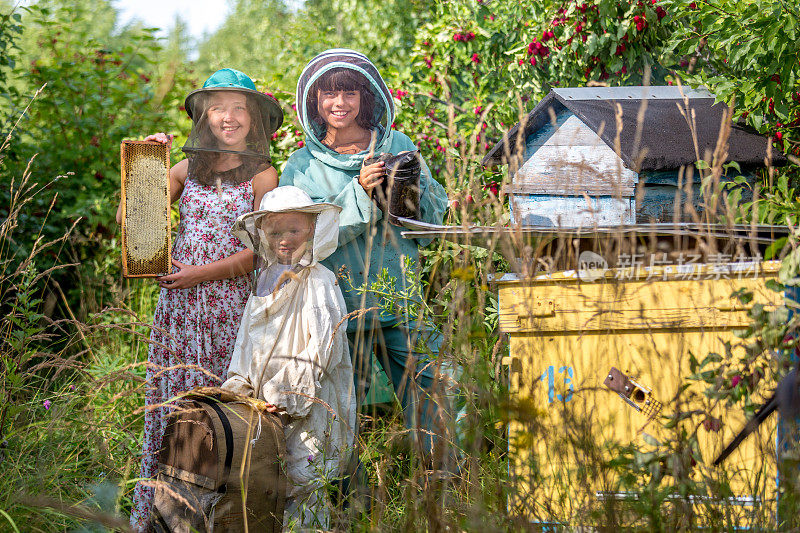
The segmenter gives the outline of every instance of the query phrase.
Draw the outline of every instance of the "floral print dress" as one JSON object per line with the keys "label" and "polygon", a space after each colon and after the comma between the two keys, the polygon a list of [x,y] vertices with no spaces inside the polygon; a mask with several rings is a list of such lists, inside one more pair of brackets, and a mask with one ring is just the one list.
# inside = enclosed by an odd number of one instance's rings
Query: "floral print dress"
{"label": "floral print dress", "polygon": [[[242,314],[250,291],[249,276],[204,282],[187,289],[161,289],[153,323],[146,375],[147,379],[146,403],[141,478],[153,478],[157,472],[158,454],[166,424],[164,408],[159,405],[180,393],[198,386],[218,386],[225,380]],[[246,248],[229,232],[238,215],[252,211],[253,198],[252,181],[245,181],[237,185],[222,183],[219,187],[200,184],[189,176],[179,202],[180,222],[172,256],[180,262],[191,265],[200,265],[223,259]],[[135,487],[131,524],[134,530],[142,531],[146,526],[154,494],[153,486],[145,481]]]}

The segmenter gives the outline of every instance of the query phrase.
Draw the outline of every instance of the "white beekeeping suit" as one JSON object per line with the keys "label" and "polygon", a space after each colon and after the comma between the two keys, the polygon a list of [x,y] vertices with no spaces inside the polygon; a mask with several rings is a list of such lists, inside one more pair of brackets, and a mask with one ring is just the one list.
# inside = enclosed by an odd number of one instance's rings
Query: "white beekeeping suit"
{"label": "white beekeeping suit", "polygon": [[[339,476],[353,445],[355,425],[355,395],[352,368],[346,336],[345,304],[335,274],[318,263],[337,248],[339,207],[332,204],[316,203],[301,189],[289,186],[276,188],[263,196],[259,210],[239,217],[232,231],[246,246],[254,251],[262,263],[255,275],[256,283],[245,308],[226,382],[221,387],[246,396],[254,396],[287,411],[292,421],[285,426],[287,453],[287,474],[290,482],[285,520],[286,525],[328,528],[329,514],[324,487],[325,482]],[[267,236],[261,228],[261,221],[267,213],[309,212],[316,217],[312,239],[299,259],[287,269],[285,265],[279,265],[275,253],[269,248]]]}

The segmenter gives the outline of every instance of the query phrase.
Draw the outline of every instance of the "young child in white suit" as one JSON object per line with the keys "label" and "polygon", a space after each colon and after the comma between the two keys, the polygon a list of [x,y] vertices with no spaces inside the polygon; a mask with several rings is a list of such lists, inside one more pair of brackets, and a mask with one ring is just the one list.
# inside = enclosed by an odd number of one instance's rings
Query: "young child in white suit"
{"label": "young child in white suit", "polygon": [[315,527],[329,529],[330,514],[325,484],[340,475],[353,445],[356,416],[352,366],[346,336],[345,303],[335,275],[319,263],[337,248],[339,207],[333,204],[314,203],[306,193],[295,186],[277,187],[265,194],[258,210],[238,217],[232,232],[256,254],[260,264],[255,272],[253,290],[246,305],[224,388],[245,396],[256,397],[285,411],[292,418],[285,427],[287,454],[286,466],[289,483],[284,524],[287,529]]}

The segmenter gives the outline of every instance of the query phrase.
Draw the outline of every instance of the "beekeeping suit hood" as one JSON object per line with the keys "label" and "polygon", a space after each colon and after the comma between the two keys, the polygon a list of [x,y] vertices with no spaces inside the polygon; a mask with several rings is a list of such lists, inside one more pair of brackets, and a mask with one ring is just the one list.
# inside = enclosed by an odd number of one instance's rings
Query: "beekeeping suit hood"
{"label": "beekeeping suit hood", "polygon": [[284,186],[269,191],[263,196],[258,210],[238,217],[231,232],[248,248],[261,258],[265,267],[278,262],[278,258],[268,245],[267,237],[262,228],[262,219],[270,214],[293,212],[309,213],[315,216],[313,237],[301,257],[297,257],[293,262],[300,267],[311,266],[328,257],[336,250],[339,230],[338,217],[341,207],[330,203],[315,203],[305,191],[295,186]]}
{"label": "beekeeping suit hood", "polygon": [[335,68],[347,68],[359,73],[366,77],[375,100],[372,120],[373,130],[376,134],[375,153],[389,152],[392,141],[393,131],[390,125],[394,123],[395,111],[392,95],[374,64],[364,54],[348,49],[330,49],[314,57],[303,70],[298,81],[296,96],[298,118],[306,135],[307,147],[316,158],[329,165],[344,169],[360,168],[367,151],[357,154],[340,154],[322,143],[325,133],[324,127],[312,120],[309,111],[312,85],[324,74]]}

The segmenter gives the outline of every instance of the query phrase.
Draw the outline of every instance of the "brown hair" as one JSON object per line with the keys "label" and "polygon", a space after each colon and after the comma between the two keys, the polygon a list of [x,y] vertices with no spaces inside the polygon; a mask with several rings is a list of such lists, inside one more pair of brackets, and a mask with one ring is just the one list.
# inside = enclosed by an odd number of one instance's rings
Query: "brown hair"
{"label": "brown hair", "polygon": [[328,126],[318,113],[319,91],[360,91],[360,107],[356,122],[359,126],[367,130],[373,129],[376,125],[374,121],[375,103],[375,96],[371,89],[370,83],[364,75],[349,68],[337,67],[326,72],[313,83],[309,91],[307,112],[310,119],[320,126],[324,132]]}
{"label": "brown hair", "polygon": [[[259,105],[250,94],[244,93],[246,99],[246,107],[250,120],[250,127],[246,137],[247,151],[263,154],[267,157],[267,161],[260,157],[242,155],[242,164],[235,173],[236,177],[231,177],[233,182],[250,179],[254,175],[266,168],[271,162],[269,148],[269,139],[267,139]],[[209,128],[207,116],[211,91],[204,93],[198,94],[194,116],[199,116],[196,146],[213,149],[218,146],[218,141]],[[212,184],[211,179],[216,173],[214,169],[217,160],[221,154],[217,152],[199,150],[192,155],[192,176],[197,181],[204,184]]]}

